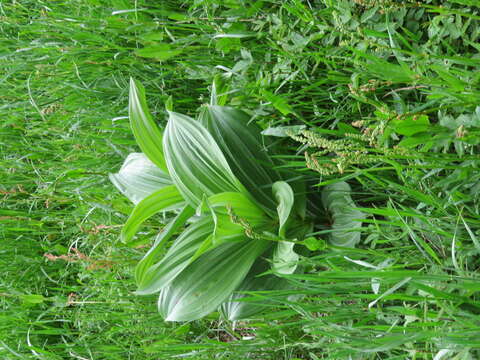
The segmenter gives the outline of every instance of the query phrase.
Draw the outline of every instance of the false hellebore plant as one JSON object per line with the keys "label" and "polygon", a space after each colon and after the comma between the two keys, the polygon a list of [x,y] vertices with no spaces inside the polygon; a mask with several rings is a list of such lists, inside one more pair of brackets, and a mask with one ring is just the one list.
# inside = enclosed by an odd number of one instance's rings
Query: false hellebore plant
{"label": "false hellebore plant", "polygon": [[[168,321],[185,321],[198,319],[218,309],[230,320],[248,317],[263,309],[251,303],[238,301],[244,291],[285,288],[286,281],[274,274],[290,274],[297,270],[298,257],[293,245],[304,242],[306,234],[312,231],[312,224],[308,217],[305,185],[301,179],[291,179],[275,170],[273,160],[265,149],[260,129],[245,112],[233,108],[217,105],[224,100],[216,98],[214,85],[211,105],[203,106],[197,120],[170,110],[167,126],[163,131],[158,128],[148,110],[143,86],[132,79],[130,83],[129,115],[132,129],[137,142],[143,153],[129,154],[118,174],[110,174],[111,182],[136,205],[122,230],[121,237],[125,243],[131,242],[142,223],[156,213],[170,211],[174,216],[155,239],[153,245],[136,266],[135,273],[138,294],[159,293],[158,309],[162,316]],[[323,200],[328,202],[329,196],[341,206],[333,187]],[[166,243],[173,239],[167,250]]]}

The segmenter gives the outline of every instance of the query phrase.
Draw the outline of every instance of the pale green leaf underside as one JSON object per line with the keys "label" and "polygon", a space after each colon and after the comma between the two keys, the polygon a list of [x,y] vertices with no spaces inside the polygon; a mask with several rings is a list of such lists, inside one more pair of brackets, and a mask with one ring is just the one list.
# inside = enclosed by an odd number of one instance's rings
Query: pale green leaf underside
{"label": "pale green leaf underside", "polygon": [[113,174],[109,174],[109,178],[119,191],[135,204],[137,204],[143,199],[155,191],[172,184],[172,182],[168,174],[167,174],[161,170],[142,153],[130,153],[127,157],[118,173]]}
{"label": "pale green leaf underside", "polygon": [[[292,189],[289,184],[283,181],[279,181],[274,184],[272,188],[274,196],[278,203],[277,208],[279,223],[279,229],[278,233],[281,238],[285,238],[287,225],[294,203],[294,194]],[[286,274],[290,274],[294,272],[297,266],[298,256],[293,249],[295,244],[292,242],[280,241],[277,245],[273,254],[273,270],[279,273]]]}
{"label": "pale green leaf underside", "polygon": [[292,189],[289,184],[283,181],[279,181],[274,183],[272,188],[273,194],[277,202],[277,210],[279,221],[279,236],[285,237],[286,229],[287,222],[290,216],[291,211],[294,204],[294,194]]}
{"label": "pale green leaf underside", "polygon": [[298,264],[299,256],[293,249],[295,244],[294,242],[280,241],[277,245],[273,254],[273,269],[276,273],[285,274],[292,274],[296,269]]}
{"label": "pale green leaf underside", "polygon": [[359,243],[361,235],[359,230],[362,225],[362,221],[365,217],[365,214],[358,210],[354,209],[356,207],[351,197],[351,189],[347,182],[338,182],[333,184],[325,186],[322,193],[322,202],[324,206],[330,213],[333,221],[332,226],[332,232],[330,236],[330,243],[335,246],[349,247],[353,247]]}

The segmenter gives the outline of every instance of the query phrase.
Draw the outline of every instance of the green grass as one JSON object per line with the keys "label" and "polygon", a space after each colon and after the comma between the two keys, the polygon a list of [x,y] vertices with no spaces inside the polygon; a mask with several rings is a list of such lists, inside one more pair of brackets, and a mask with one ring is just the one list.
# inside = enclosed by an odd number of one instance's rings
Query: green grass
{"label": "green grass", "polygon": [[[258,2],[224,1],[161,2],[106,0],[48,2],[28,1],[0,1],[0,218],[0,356],[5,359],[154,359],[180,356],[201,359],[425,359],[475,359],[479,357],[480,305],[478,300],[480,236],[478,137],[480,133],[478,55],[480,9],[474,0],[407,2],[383,1],[268,1]],[[306,273],[288,276],[296,286],[295,291],[253,293],[249,301],[270,300],[271,310],[249,322],[228,323],[214,314],[203,320],[186,324],[162,322],[155,305],[155,296],[134,296],[133,268],[162,224],[161,217],[148,222],[134,248],[119,243],[120,230],[132,207],[108,182],[108,173],[116,171],[128,153],[138,151],[127,123],[128,81],[130,75],[145,84],[151,111],[164,123],[164,104],[171,95],[175,110],[191,115],[207,99],[214,74],[224,74],[230,87],[228,103],[249,110],[262,127],[304,124],[314,133],[304,146],[293,139],[279,138],[284,166],[304,174],[320,186],[342,178],[352,184],[354,200],[368,216],[362,228],[362,241],[356,249],[327,248],[301,260]],[[329,218],[316,227],[314,236],[327,241]],[[319,141],[331,143],[329,148],[318,146]],[[349,145],[346,154],[340,143]]]}

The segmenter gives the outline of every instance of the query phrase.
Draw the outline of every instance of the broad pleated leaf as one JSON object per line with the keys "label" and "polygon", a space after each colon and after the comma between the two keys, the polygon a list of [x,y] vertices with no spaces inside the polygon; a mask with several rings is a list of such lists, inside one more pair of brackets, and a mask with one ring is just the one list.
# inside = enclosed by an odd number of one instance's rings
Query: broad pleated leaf
{"label": "broad pleated leaf", "polygon": [[223,215],[221,214],[216,216],[216,221],[214,230],[212,234],[212,246],[218,246],[225,242],[242,240],[244,237],[245,229],[240,225],[232,222],[229,216]]}
{"label": "broad pleated leaf", "polygon": [[[209,213],[214,223],[214,228],[212,233],[204,245],[203,243],[201,247],[202,253],[209,249],[213,246],[217,246],[224,242],[239,240],[243,240],[243,228],[238,224],[233,223],[230,218],[227,214],[217,213],[214,207],[211,206],[208,200],[205,201],[206,205],[208,208]],[[197,251],[195,258],[201,254]],[[208,243],[208,247],[204,246]]]}
{"label": "broad pleated leaf", "polygon": [[224,244],[204,254],[186,268],[172,281],[168,287],[163,288],[160,294],[158,305],[160,314],[168,321],[188,321],[198,319],[217,309],[241,283],[249,271],[256,258],[262,254],[270,244],[266,241],[252,240],[248,239],[244,241]]}
{"label": "broad pleated leaf", "polygon": [[213,231],[213,223],[212,219],[208,217],[204,217],[189,225],[180,236],[176,239],[163,258],[158,262],[147,269],[142,275],[140,282],[137,283],[138,289],[135,293],[145,295],[157,292],[167,285],[190,264],[193,256],[202,243]]}
{"label": "broad pleated leaf", "polygon": [[204,253],[225,242],[239,240],[243,240],[243,228],[239,225],[234,223],[230,220],[228,215],[219,213],[211,206],[206,196],[197,210],[198,215],[205,211],[212,220],[213,222],[213,231],[202,243],[190,261],[194,261]]}
{"label": "broad pleated leaf", "polygon": [[350,195],[351,189],[348,183],[344,182],[338,182],[324,187],[322,194],[322,202],[324,206],[329,212],[332,218],[332,229],[333,231],[330,235],[330,243],[335,246],[350,247],[354,247],[360,240],[361,235],[359,229],[362,225],[362,220],[366,217],[361,211],[353,209],[356,206]]}
{"label": "broad pleated leaf", "polygon": [[195,254],[193,258],[194,260],[204,253],[226,242],[239,241],[244,239],[247,231],[259,225],[268,221],[268,218],[262,209],[258,206],[245,195],[241,193],[227,192],[213,195],[209,198],[204,200],[197,211],[199,210],[204,213],[208,213],[212,218],[214,222],[214,229],[211,235],[204,241]]}
{"label": "broad pleated leaf", "polygon": [[173,185],[171,185],[158,190],[145,198],[136,205],[127,221],[122,229],[121,236],[122,241],[127,242],[131,240],[137,231],[140,225],[146,220],[160,211],[166,211],[184,207],[184,201],[181,195]]}
{"label": "broad pleated leaf", "polygon": [[223,215],[212,217],[214,220],[214,224],[212,232],[201,244],[197,249],[195,253],[190,260],[194,261],[205,253],[212,250],[217,247],[225,243],[237,241],[241,241],[245,240],[245,230],[240,226],[232,223],[227,217]]}
{"label": "broad pleated leaf", "polygon": [[245,189],[232,172],[222,152],[208,131],[198,122],[186,116],[171,111],[164,136],[163,145],[168,169],[172,180],[189,204],[193,207],[200,205],[204,196],[208,197],[215,194],[229,191],[246,193]]}
{"label": "broad pleated leaf", "polygon": [[155,191],[172,184],[172,182],[168,174],[167,174],[161,170],[142,153],[130,153],[127,157],[118,173],[108,175],[111,181],[117,188],[121,192],[131,201],[135,204],[137,204],[143,199]]}
{"label": "broad pleated leaf", "polygon": [[269,270],[269,263],[263,259],[258,259],[247,276],[239,287],[231,295],[226,302],[222,304],[221,311],[224,317],[231,321],[250,318],[254,315],[259,313],[266,309],[270,302],[267,297],[262,297],[257,301],[238,301],[252,296],[241,292],[281,290],[289,288],[290,284],[286,279],[270,274],[262,274]]}
{"label": "broad pleated leaf", "polygon": [[206,127],[217,143],[224,155],[234,174],[248,190],[255,200],[259,202],[263,207],[271,211],[275,209],[276,204],[271,195],[271,185],[276,181],[281,179],[280,175],[272,169],[274,165],[266,149],[263,138],[260,133],[262,128],[250,121],[250,116],[244,112],[230,107],[218,106],[203,106],[198,120]]}
{"label": "broad pleated leaf", "polygon": [[186,221],[194,215],[194,209],[189,206],[185,206],[177,216],[169,222],[161,232],[157,236],[153,245],[138,264],[135,269],[135,277],[137,285],[145,283],[144,277],[149,268],[154,264],[158,256],[162,251],[167,241],[185,225]]}
{"label": "broad pleated leaf", "polygon": [[[279,221],[279,230],[278,232],[280,237],[285,238],[287,225],[294,203],[294,194],[292,189],[289,184],[283,181],[279,181],[274,184],[272,188],[274,196],[278,204],[277,209]],[[273,270],[279,273],[286,274],[290,274],[294,272],[297,266],[298,258],[298,254],[295,253],[293,249],[295,244],[292,242],[280,241],[276,246],[273,256]]]}
{"label": "broad pleated leaf", "polygon": [[153,119],[148,108],[145,96],[145,91],[141,83],[131,78],[130,81],[129,108],[129,115],[131,127],[137,143],[142,150],[142,151],[152,162],[165,172],[167,171],[162,145],[162,133]]}
{"label": "broad pleated leaf", "polygon": [[[214,208],[216,212],[226,214],[228,215],[228,208],[230,208],[236,216],[247,221],[253,225],[266,221],[267,217],[264,211],[246,195],[238,192],[222,192],[224,193],[215,194],[208,198],[208,202],[210,207]],[[204,206],[203,211],[207,210]]]}

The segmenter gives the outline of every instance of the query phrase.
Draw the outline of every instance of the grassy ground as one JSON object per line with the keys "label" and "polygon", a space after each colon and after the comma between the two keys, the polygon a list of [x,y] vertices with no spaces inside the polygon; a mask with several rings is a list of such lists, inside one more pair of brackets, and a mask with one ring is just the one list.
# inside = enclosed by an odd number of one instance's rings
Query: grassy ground
{"label": "grassy ground", "polygon": [[[479,300],[480,206],[479,139],[480,132],[479,33],[480,7],[472,0],[410,2],[380,1],[168,1],[158,2],[115,0],[0,1],[0,112],[0,242],[0,355],[6,359],[152,359],[180,357],[203,359],[479,359],[480,304]],[[308,176],[320,186],[339,179],[348,180],[354,190],[354,199],[368,216],[362,228],[362,243],[354,250],[327,248],[301,260],[307,273],[290,277],[297,287],[289,302],[281,291],[253,295],[254,301],[275,300],[271,310],[251,322],[229,323],[213,314],[210,318],[186,324],[164,323],[156,312],[155,297],[135,297],[132,269],[146,248],[127,248],[116,240],[132,206],[109,183],[107,173],[117,170],[128,153],[137,150],[127,122],[128,79],[131,75],[145,84],[151,109],[161,123],[164,103],[172,95],[175,109],[189,114],[206,100],[214,74],[223,74],[230,86],[229,103],[249,110],[262,127],[303,124],[313,132],[291,139],[280,139],[285,166]],[[145,227],[144,244],[161,226],[158,218]],[[320,223],[315,236],[327,240],[329,226]]]}

